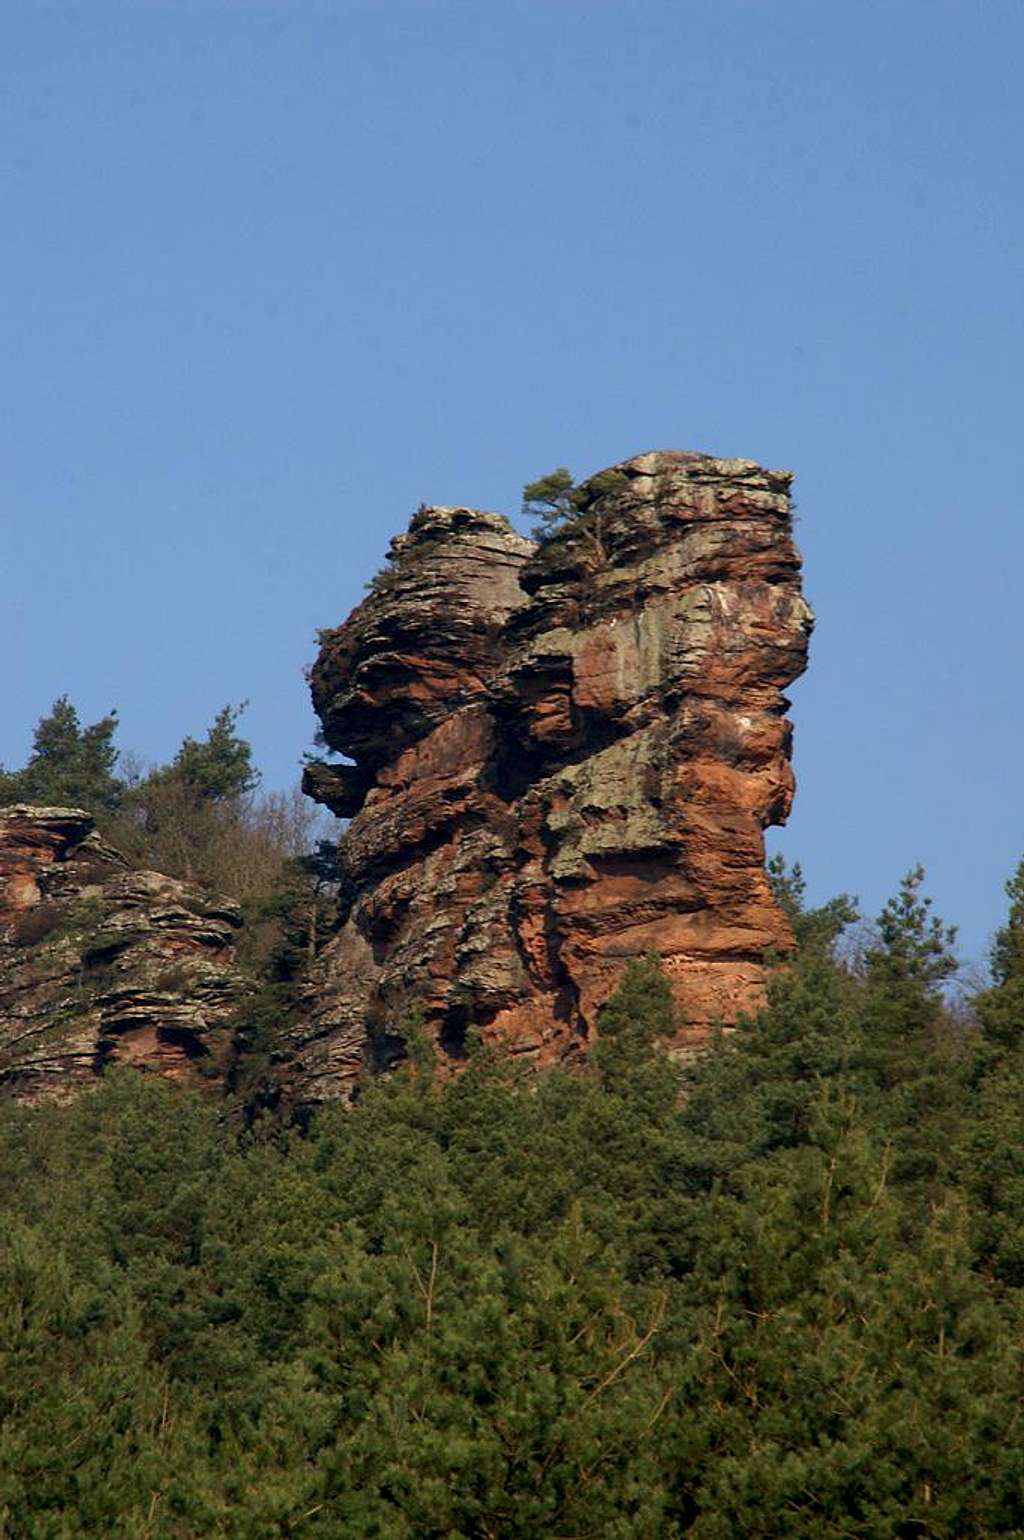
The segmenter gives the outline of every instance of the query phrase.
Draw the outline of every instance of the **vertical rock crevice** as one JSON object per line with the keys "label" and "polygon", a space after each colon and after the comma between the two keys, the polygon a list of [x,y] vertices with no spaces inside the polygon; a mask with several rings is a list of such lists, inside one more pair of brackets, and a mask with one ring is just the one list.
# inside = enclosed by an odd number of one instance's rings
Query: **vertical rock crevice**
{"label": "vertical rock crevice", "polygon": [[766,951],[785,953],[793,943],[765,876],[763,829],[786,819],[794,791],[784,688],[804,670],[813,617],[800,592],[800,560],[792,539],[788,473],[698,454],[660,451],[635,457],[593,480],[599,491],[577,517],[541,546],[522,538],[499,516],[462,508],[423,508],[392,546],[387,570],[346,623],[324,635],[311,687],[326,744],[355,763],[309,767],[305,789],[351,821],[340,848],[350,902],[346,918],[309,981],[305,1017],[290,1043],[296,1094],[303,1100],[347,1094],[379,1037],[393,1043],[415,1016],[444,1052],[457,1053],[469,1027],[509,1050],[549,1062],[581,1053],[594,1036],[598,1011],[632,956],[660,953],[684,1015],[678,1049],[699,1048],[716,1020],[729,1023],[763,997]]}

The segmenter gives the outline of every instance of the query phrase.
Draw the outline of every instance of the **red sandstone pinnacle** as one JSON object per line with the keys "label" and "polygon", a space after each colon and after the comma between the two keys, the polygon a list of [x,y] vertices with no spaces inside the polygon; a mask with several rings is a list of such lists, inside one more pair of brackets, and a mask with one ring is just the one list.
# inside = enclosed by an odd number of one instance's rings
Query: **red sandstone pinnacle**
{"label": "red sandstone pinnacle", "polygon": [[730,1022],[763,998],[766,952],[786,953],[793,941],[764,874],[763,828],[785,821],[794,791],[784,688],[804,670],[813,617],[800,592],[800,560],[792,540],[788,473],[698,454],[656,451],[623,462],[580,519],[538,548],[498,516],[461,508],[423,508],[393,545],[389,569],[343,626],[326,634],[312,677],[313,700],[328,744],[355,765],[311,767],[305,789],[352,820],[341,844],[349,911],[311,981],[307,1019],[294,1036],[294,1092],[303,1099],[345,1095],[366,1062],[386,1060],[413,1015],[420,1016],[443,1052],[458,1057],[466,1029],[544,1062],[572,1056],[594,1039],[597,1013],[631,957],[658,952],[685,1014],[677,1049],[699,1048],[715,1021]]}

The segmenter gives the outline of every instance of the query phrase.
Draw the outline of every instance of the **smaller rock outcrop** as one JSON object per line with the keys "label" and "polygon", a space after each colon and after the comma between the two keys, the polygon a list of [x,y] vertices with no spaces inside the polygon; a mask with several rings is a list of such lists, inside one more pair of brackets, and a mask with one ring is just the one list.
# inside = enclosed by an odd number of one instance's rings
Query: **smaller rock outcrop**
{"label": "smaller rock outcrop", "polygon": [[135,870],[96,833],[91,816],[82,810],[21,805],[0,809],[0,1092],[29,1101],[70,1094],[113,1062],[137,1063],[173,1078],[189,1077],[211,1054],[250,988],[235,966],[235,945],[242,918],[236,903],[159,873]]}

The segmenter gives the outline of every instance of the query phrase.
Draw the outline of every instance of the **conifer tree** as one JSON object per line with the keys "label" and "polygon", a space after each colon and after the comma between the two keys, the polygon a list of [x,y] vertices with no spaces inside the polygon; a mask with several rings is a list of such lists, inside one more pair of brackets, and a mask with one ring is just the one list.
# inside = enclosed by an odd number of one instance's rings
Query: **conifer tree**
{"label": "conifer tree", "polygon": [[993,982],[992,988],[975,996],[972,1002],[988,1040],[1006,1047],[1016,1048],[1024,1038],[1024,859],[1006,885],[1010,906],[1006,923],[996,934],[990,953]]}
{"label": "conifer tree", "polygon": [[538,521],[533,530],[533,537],[543,542],[551,539],[567,527],[575,525],[585,531],[593,554],[604,558],[602,506],[601,499],[622,490],[628,483],[625,473],[614,469],[599,472],[579,485],[575,484],[570,470],[563,466],[524,486],[522,508],[523,514],[536,517]]}
{"label": "conifer tree", "polygon": [[538,540],[547,538],[566,521],[576,516],[579,509],[579,494],[570,471],[564,465],[524,486],[522,509],[524,515],[535,517],[538,521],[533,532]]}
{"label": "conifer tree", "polygon": [[877,941],[866,951],[865,966],[871,1015],[880,1034],[906,1037],[935,1023],[942,1006],[941,985],[957,972],[959,964],[952,949],[956,938],[956,926],[948,926],[931,913],[932,900],[920,893],[925,874],[920,864],[904,876],[898,894],[887,902],[876,921]]}
{"label": "conifer tree", "polygon": [[813,951],[830,954],[843,931],[859,918],[857,900],[844,893],[815,908],[808,908],[806,901],[806,882],[801,865],[797,861],[790,868],[782,854],[776,854],[767,862],[767,872],[774,895],[792,926],[797,945],[802,952]]}
{"label": "conifer tree", "polygon": [[162,773],[164,777],[180,780],[198,803],[218,803],[240,796],[254,789],[261,778],[252,763],[251,745],[237,734],[238,719],[248,703],[244,702],[236,707],[227,705],[218,712],[207,732],[205,743],[186,737],[174,760]]}
{"label": "conifer tree", "polygon": [[671,1036],[680,1026],[680,1013],[673,997],[670,982],[656,953],[630,961],[616,990],[600,1009],[598,1020],[600,1050],[598,1060],[606,1072],[644,1061],[656,1041]]}
{"label": "conifer tree", "polygon": [[49,715],[40,720],[35,730],[32,752],[22,771],[0,773],[0,806],[24,801],[41,805],[78,807],[94,813],[111,812],[121,803],[125,785],[115,774],[119,752],[113,741],[118,726],[116,710],[83,729],[76,709],[66,695],[55,700]]}
{"label": "conifer tree", "polygon": [[155,768],[131,788],[125,799],[125,816],[111,831],[115,841],[131,856],[175,876],[218,884],[218,870],[228,863],[231,847],[244,844],[247,831],[242,814],[246,797],[257,786],[260,776],[253,765],[251,744],[236,731],[245,703],[219,710],[203,741],[186,737],[171,763]]}

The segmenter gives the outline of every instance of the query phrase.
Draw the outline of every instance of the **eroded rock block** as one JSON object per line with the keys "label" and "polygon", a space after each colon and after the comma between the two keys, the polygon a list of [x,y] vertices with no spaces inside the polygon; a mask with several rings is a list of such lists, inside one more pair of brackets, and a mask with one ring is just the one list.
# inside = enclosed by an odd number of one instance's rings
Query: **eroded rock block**
{"label": "eroded rock block", "polygon": [[512,1051],[551,1061],[578,1054],[594,1039],[597,1013],[632,956],[659,952],[685,1015],[678,1049],[699,1047],[716,1021],[728,1023],[763,997],[766,951],[784,954],[793,942],[765,875],[763,829],[786,819],[794,793],[784,687],[803,672],[813,617],[800,592],[800,559],[792,540],[788,473],[698,454],[663,452],[637,456],[594,480],[600,490],[572,523],[540,547],[524,539],[501,517],[462,508],[426,508],[392,544],[389,568],[347,622],[326,635],[312,677],[313,700],[329,746],[355,763],[311,768],[308,790],[352,819],[341,846],[347,894],[343,924],[309,984],[304,1022],[293,1034],[295,1094],[306,1099],[346,1094],[366,1061],[386,1060],[412,1015],[421,1019],[442,1053],[457,1058],[469,1027]]}
{"label": "eroded rock block", "polygon": [[27,1100],[70,1095],[112,1062],[136,1063],[173,1078],[191,1077],[233,1019],[250,986],[235,969],[235,941],[242,920],[237,904],[156,872],[134,870],[95,833],[91,817],[82,810],[18,805],[0,810],[0,1091]]}

